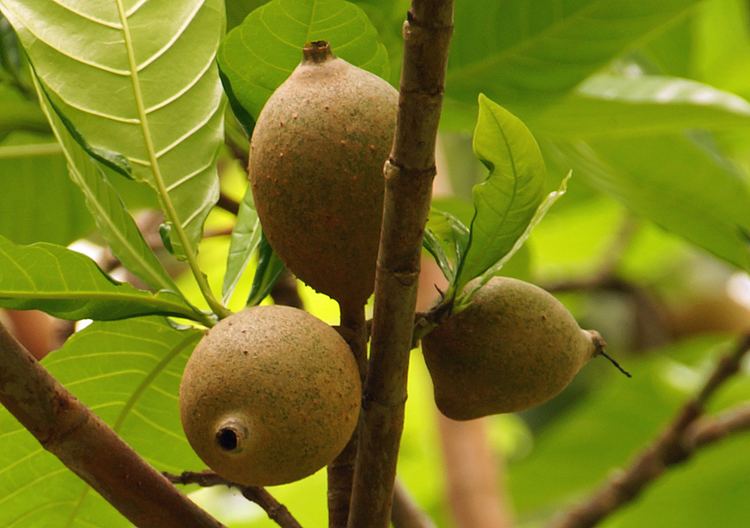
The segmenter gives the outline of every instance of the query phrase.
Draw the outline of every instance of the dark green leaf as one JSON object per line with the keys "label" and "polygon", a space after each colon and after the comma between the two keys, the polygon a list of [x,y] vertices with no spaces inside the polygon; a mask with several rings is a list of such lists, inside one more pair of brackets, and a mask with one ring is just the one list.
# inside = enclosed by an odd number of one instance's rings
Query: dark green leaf
{"label": "dark green leaf", "polygon": [[259,219],[254,207],[251,187],[248,186],[244,197],[241,203],[234,228],[232,232],[225,275],[222,288],[223,302],[227,303],[232,294],[237,283],[244,272],[251,258],[261,241],[261,229]]}
{"label": "dark green leaf", "polygon": [[47,133],[49,129],[44,116],[35,101],[24,96],[19,92],[0,82],[0,141],[8,134],[12,132],[21,131],[41,133]]}
{"label": "dark green leaf", "polygon": [[2,189],[0,196],[0,235],[19,243],[25,244],[40,241],[66,245],[90,232],[94,224],[85,206],[83,195],[68,177],[65,161],[60,154],[60,148],[53,138],[12,137],[0,144],[0,185]]}
{"label": "dark green leaf", "polygon": [[268,2],[268,0],[226,0],[225,5],[227,20],[227,30],[229,31],[238,25],[255,9]]}
{"label": "dark green leaf", "polygon": [[249,296],[246,305],[253,306],[258,305],[270,292],[279,277],[284,270],[284,264],[275,253],[264,236],[262,236],[260,242],[258,251],[259,255],[258,265],[256,271]]}
{"label": "dark green leaf", "polygon": [[252,129],[252,123],[248,121],[248,116],[254,121],[268,97],[289,75],[301,60],[303,44],[317,40],[328,40],[335,54],[353,64],[383,77],[388,78],[388,58],[384,46],[379,43],[377,32],[363,11],[355,5],[341,0],[273,0],[252,12],[243,23],[228,34],[220,49],[218,59],[226,85],[233,98],[243,110],[244,115],[236,114],[246,128]]}
{"label": "dark green leaf", "polygon": [[455,26],[446,81],[447,97],[465,103],[473,104],[480,91],[524,117],[573,90],[575,86],[635,44],[666,29],[702,2],[698,0],[580,0],[573,2],[547,2],[477,0],[456,3]]}
{"label": "dark green leaf", "polygon": [[195,319],[196,314],[179,296],[170,292],[152,293],[136,289],[128,284],[116,282],[107,275],[88,257],[56,245],[45,243],[38,243],[26,246],[17,245],[0,236],[0,306],[15,309],[37,309],[62,318],[76,320],[80,319],[111,320],[153,314],[176,315]]}

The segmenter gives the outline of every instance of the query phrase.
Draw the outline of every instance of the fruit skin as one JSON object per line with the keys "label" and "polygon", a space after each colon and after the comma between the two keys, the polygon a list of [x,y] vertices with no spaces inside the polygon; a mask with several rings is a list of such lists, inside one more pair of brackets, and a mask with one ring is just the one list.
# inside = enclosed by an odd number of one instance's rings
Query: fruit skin
{"label": "fruit skin", "polygon": [[334,329],[304,311],[284,306],[262,306],[248,309],[224,319],[211,329],[196,347],[185,369],[180,387],[180,410],[183,427],[190,444],[203,461],[217,473],[230,481],[246,485],[264,486],[292,482],[313,473],[330,462],[346,445],[358,420],[361,397],[361,385],[357,367],[349,347]]}
{"label": "fruit skin", "polygon": [[435,400],[442,413],[455,420],[468,420],[492,414],[520,411],[547,401],[562,391],[585,363],[603,349],[604,342],[597,332],[582,330],[567,309],[549,293],[534,285],[513,278],[494,277],[477,292],[466,309],[450,316],[422,340],[423,353],[434,384]]}
{"label": "fruit skin", "polygon": [[303,61],[269,99],[259,116],[251,139],[248,169],[256,207],[265,233],[271,245],[289,269],[307,284],[344,304],[356,307],[363,305],[373,290],[382,214],[384,187],[383,166],[389,154],[394,132],[399,93],[385,81],[332,55],[326,42],[315,42],[305,48]]}

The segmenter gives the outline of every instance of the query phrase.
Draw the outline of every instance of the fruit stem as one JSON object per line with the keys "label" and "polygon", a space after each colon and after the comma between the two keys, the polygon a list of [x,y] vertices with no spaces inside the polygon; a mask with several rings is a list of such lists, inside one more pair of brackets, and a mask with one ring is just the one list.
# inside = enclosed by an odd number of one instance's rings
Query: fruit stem
{"label": "fruit stem", "polygon": [[322,63],[335,58],[327,41],[320,40],[306,43],[303,48],[303,62],[312,63]]}
{"label": "fruit stem", "polygon": [[[359,430],[358,425],[344,450],[328,465],[328,493],[329,527],[336,528],[346,526],[347,522],[354,475],[354,467],[357,453]],[[367,367],[367,347],[368,333],[365,314],[365,308],[363,304],[351,305],[340,303],[340,333],[350,347],[358,367],[361,380],[364,386]]]}
{"label": "fruit stem", "polygon": [[592,356],[593,357],[600,355],[607,359],[612,365],[628,378],[632,378],[632,375],[619,364],[616,360],[606,353],[607,344],[603,337],[596,330],[589,330],[587,331],[594,346],[594,352]]}

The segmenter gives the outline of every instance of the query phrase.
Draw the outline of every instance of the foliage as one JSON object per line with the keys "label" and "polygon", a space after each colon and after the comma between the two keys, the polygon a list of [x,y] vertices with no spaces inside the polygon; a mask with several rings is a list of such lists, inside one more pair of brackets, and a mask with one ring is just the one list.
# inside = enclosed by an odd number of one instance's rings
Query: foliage
{"label": "foliage", "polygon": [[[222,147],[226,102],[248,134],[266,99],[299,62],[301,46],[308,40],[329,39],[336,54],[395,83],[401,63],[400,27],[405,1],[275,0],[104,3],[0,0],[0,307],[43,310],[59,317],[97,320],[45,360],[46,367],[161,471],[202,468],[184,440],[175,403],[180,373],[203,327],[224,316],[222,302],[235,308],[263,302],[283,268],[262,235],[249,188],[226,175],[229,155]],[[444,298],[457,309],[471,301],[463,286],[476,277],[523,273],[540,282],[594,275],[606,260],[621,224],[636,220],[638,226],[615,271],[633,283],[682,300],[690,296],[689,269],[727,275],[750,270],[750,102],[750,25],[750,5],[739,0],[630,0],[561,2],[477,0],[457,3],[442,122],[441,148],[450,154],[446,171],[457,196],[434,205],[424,241],[450,284]],[[694,385],[717,339],[679,343],[632,360],[636,382],[615,378],[599,364],[554,402],[526,415],[497,417],[491,424],[496,449],[508,457],[511,492],[522,526],[539,526],[559,507],[581,495],[652,436]],[[5,410],[0,411],[0,525],[127,526],[123,518],[40,448]],[[740,525],[750,522],[740,500],[748,492],[741,443],[729,442],[662,482],[640,503],[605,523],[610,527]],[[400,465],[406,484],[441,525],[447,524],[428,376],[418,361],[410,380],[410,399]],[[576,295],[564,299],[580,318],[600,326],[616,351],[626,353],[635,346],[623,335],[632,325],[625,303],[608,298]],[[279,489],[277,494],[305,525],[319,526],[324,516],[324,484],[320,476]],[[65,247],[82,236],[109,248],[123,266],[142,281],[139,288],[114,280],[92,260]],[[265,522],[251,506],[226,506],[225,497],[201,490],[195,498],[226,517],[230,526],[263,526]],[[159,210],[171,256],[156,251],[152,237],[142,234],[135,219],[142,209]],[[229,220],[214,208],[219,195],[219,173],[224,191],[242,198],[238,215]],[[335,324],[329,300],[303,289],[308,310]],[[749,399],[750,392],[746,376],[730,389],[721,406]],[[230,238],[201,240],[205,230],[234,227]],[[178,260],[187,260],[195,282],[172,275]],[[163,316],[178,317],[192,326],[184,329]],[[567,193],[540,223],[540,219],[569,186]]]}

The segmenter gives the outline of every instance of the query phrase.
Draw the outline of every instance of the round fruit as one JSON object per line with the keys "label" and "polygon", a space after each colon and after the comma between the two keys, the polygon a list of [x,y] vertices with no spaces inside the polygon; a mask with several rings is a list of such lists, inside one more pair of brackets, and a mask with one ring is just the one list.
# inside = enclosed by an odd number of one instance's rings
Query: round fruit
{"label": "round fruit", "polygon": [[575,320],[562,304],[550,294],[537,286],[515,279],[494,277],[477,292],[466,309],[450,316],[423,339],[423,353],[434,384],[435,400],[440,411],[451,419],[466,420],[497,413],[520,411],[549,400],[562,390],[588,360],[603,350],[604,342],[598,332],[581,330]]}
{"label": "round fruit", "polygon": [[222,320],[200,341],[186,366],[180,388],[180,405],[182,424],[191,446],[206,464],[227,480],[246,485],[266,486],[292,482],[313,473],[330,462],[348,443],[358,419],[361,396],[361,385],[357,367],[349,347],[334,329],[302,310],[281,306],[253,307]]}
{"label": "round fruit", "polygon": [[255,203],[265,233],[271,245],[290,270],[307,284],[345,304],[355,307],[362,305],[373,290],[382,214],[384,187],[383,167],[389,153],[394,133],[398,96],[397,91],[382,79],[333,56],[326,42],[314,42],[305,46],[303,61],[269,99],[259,116],[250,143],[249,171]]}

